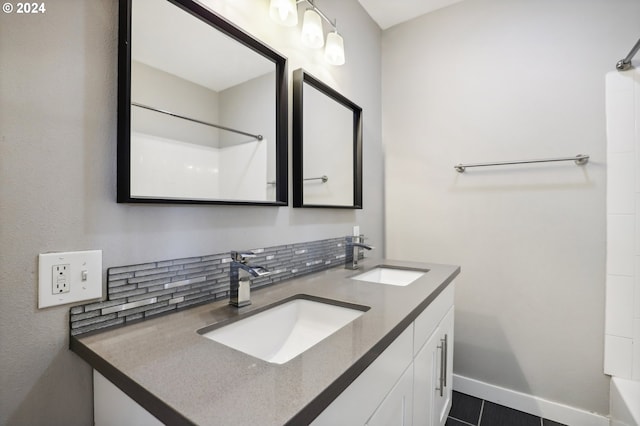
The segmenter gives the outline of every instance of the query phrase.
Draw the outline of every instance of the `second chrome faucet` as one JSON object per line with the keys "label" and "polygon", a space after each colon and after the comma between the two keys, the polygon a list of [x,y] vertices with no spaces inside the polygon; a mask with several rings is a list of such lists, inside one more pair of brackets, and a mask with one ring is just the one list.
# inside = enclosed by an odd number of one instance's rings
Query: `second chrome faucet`
{"label": "second chrome faucet", "polygon": [[372,250],[374,247],[363,243],[364,237],[363,235],[359,235],[355,236],[346,236],[345,253],[345,268],[348,269],[355,270],[359,268],[359,264],[358,264],[360,253],[360,249]]}

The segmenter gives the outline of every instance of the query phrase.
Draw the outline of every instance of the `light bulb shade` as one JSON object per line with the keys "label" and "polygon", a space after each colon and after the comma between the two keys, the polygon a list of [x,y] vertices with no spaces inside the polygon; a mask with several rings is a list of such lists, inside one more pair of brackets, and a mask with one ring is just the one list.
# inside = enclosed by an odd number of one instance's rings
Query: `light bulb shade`
{"label": "light bulb shade", "polygon": [[321,18],[314,10],[309,9],[304,12],[304,17],[301,36],[303,45],[310,48],[321,48],[324,44],[324,37]]}
{"label": "light bulb shade", "polygon": [[345,58],[344,45],[343,38],[336,32],[332,32],[327,35],[327,41],[325,49],[325,59],[329,64],[334,65],[343,65],[345,62]]}
{"label": "light bulb shade", "polygon": [[284,26],[296,26],[298,22],[298,15],[297,11],[296,0],[271,0],[270,3],[270,11],[269,11],[271,19]]}

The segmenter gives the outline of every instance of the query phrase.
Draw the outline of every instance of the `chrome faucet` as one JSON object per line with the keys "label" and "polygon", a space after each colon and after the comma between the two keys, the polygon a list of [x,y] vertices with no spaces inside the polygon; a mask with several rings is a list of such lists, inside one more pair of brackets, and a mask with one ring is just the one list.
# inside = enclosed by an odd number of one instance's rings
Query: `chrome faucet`
{"label": "chrome faucet", "polygon": [[250,295],[250,281],[252,277],[259,277],[271,274],[265,267],[254,265],[249,265],[246,258],[252,258],[257,256],[253,253],[245,253],[232,251],[231,256],[232,260],[230,266],[230,297],[229,304],[238,307],[246,306],[251,304]]}
{"label": "chrome faucet", "polygon": [[355,236],[350,236],[346,237],[345,252],[345,268],[348,269],[355,270],[359,268],[358,262],[360,253],[360,248],[368,250],[374,249],[374,247],[367,245],[363,243],[364,237],[363,235],[359,235]]}

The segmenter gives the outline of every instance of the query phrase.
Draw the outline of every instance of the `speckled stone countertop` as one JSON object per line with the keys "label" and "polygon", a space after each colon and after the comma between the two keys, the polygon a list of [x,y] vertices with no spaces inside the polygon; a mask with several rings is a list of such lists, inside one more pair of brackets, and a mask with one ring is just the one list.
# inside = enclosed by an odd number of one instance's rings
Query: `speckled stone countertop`
{"label": "speckled stone countertop", "polygon": [[[458,266],[397,261],[369,258],[360,262],[360,269],[356,271],[334,268],[252,291],[252,305],[240,309],[229,306],[226,301],[219,301],[98,333],[71,337],[70,347],[93,367],[163,422],[172,425],[264,425],[307,424],[328,406],[431,302],[461,272]],[[371,308],[351,323],[293,359],[281,365],[266,362],[203,337],[196,332],[203,327],[245,314],[298,294],[302,294],[366,306]],[[349,279],[378,265],[384,265],[430,269],[421,278],[404,287],[372,283]]]}

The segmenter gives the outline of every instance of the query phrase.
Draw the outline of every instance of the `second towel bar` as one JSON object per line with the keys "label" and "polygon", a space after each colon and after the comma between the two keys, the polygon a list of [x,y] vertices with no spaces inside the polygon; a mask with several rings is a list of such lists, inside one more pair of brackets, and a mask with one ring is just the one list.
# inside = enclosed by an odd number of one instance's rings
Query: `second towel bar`
{"label": "second towel bar", "polygon": [[537,163],[554,162],[565,161],[574,161],[578,165],[584,165],[588,163],[590,156],[580,154],[574,157],[555,158],[547,159],[540,159],[528,160],[512,161],[496,162],[486,163],[464,164],[460,164],[453,166],[459,173],[463,173],[466,168],[473,167],[495,166],[508,165],[520,164]]}
{"label": "second towel bar", "polygon": [[[329,180],[328,176],[324,175],[320,177],[308,178],[304,178],[303,181],[321,180],[323,182],[321,183],[325,183]],[[273,181],[268,181],[267,184],[274,184],[277,182]]]}

